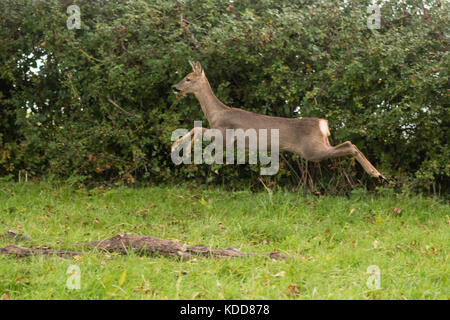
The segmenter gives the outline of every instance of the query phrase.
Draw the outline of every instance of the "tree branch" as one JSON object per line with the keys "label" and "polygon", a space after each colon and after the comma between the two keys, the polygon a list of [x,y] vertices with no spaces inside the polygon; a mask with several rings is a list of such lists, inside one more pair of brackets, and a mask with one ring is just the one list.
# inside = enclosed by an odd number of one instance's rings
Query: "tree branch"
{"label": "tree branch", "polygon": [[129,112],[125,110],[121,107],[109,97],[107,97],[107,100],[117,108],[122,111],[122,112],[126,114],[137,118],[141,118],[141,116],[139,115],[134,114]]}
{"label": "tree branch", "polygon": [[[169,257],[191,258],[198,257],[214,258],[215,259],[233,257],[241,257],[259,256],[274,259],[287,259],[289,256],[276,252],[264,253],[260,254],[243,252],[235,248],[219,249],[215,250],[202,245],[188,245],[173,241],[158,238],[151,236],[147,236],[127,234],[120,234],[108,239],[87,243],[86,246],[90,248],[96,248],[102,251],[126,254],[131,251],[146,255],[152,255],[157,254]],[[26,248],[14,245],[10,245],[0,249],[0,254],[7,255],[14,255],[20,257],[24,257],[32,255],[46,255],[44,256],[56,255],[62,257],[71,257],[83,254],[80,252],[62,250],[55,250],[47,248]]]}

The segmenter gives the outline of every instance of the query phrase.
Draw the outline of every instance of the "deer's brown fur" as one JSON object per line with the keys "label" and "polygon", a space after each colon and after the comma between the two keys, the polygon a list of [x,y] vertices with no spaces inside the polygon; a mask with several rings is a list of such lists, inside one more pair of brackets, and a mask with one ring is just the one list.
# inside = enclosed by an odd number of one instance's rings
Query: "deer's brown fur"
{"label": "deer's brown fur", "polygon": [[[386,181],[388,180],[370,163],[359,149],[349,141],[340,144],[336,146],[331,146],[328,139],[330,134],[327,120],[318,118],[288,118],[276,117],[258,114],[236,108],[229,107],[222,103],[214,94],[200,62],[189,62],[194,70],[178,83],[172,87],[175,93],[185,95],[192,92],[200,103],[201,108],[211,128],[222,130],[231,129],[267,129],[270,133],[270,129],[279,129],[279,151],[288,151],[299,155],[306,160],[315,161],[331,158],[346,156],[354,156],[366,172],[373,177],[380,178]],[[189,134],[180,139],[173,144],[172,150],[185,139],[191,138],[194,133],[193,129]]]}

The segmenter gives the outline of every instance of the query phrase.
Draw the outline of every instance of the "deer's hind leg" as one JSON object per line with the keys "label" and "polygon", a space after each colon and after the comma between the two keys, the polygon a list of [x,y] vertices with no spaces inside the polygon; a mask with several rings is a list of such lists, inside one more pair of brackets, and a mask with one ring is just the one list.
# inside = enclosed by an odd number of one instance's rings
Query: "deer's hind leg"
{"label": "deer's hind leg", "polygon": [[349,140],[343,143],[336,146],[332,146],[324,144],[317,149],[315,154],[310,160],[321,160],[330,158],[334,158],[346,156],[353,156],[361,165],[366,172],[371,176],[376,178],[380,178],[388,183],[388,180],[371,164],[360,150],[353,144]]}

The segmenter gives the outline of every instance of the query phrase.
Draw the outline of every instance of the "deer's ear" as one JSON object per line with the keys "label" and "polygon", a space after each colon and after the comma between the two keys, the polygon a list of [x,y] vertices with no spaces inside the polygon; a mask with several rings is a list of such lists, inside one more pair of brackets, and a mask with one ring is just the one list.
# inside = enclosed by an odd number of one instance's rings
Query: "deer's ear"
{"label": "deer's ear", "polygon": [[189,60],[189,64],[190,64],[194,72],[195,72],[195,62],[191,60]]}
{"label": "deer's ear", "polygon": [[189,62],[194,72],[199,75],[203,75],[204,74],[203,69],[200,63],[201,62],[196,61],[192,61],[190,60]]}
{"label": "deer's ear", "polygon": [[204,75],[204,71],[202,67],[200,62],[196,62],[196,72],[200,75]]}

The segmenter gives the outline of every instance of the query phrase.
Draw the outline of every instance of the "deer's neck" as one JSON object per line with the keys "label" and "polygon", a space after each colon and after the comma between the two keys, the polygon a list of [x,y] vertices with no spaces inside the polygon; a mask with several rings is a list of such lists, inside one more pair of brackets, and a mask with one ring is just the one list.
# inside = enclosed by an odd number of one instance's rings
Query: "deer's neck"
{"label": "deer's neck", "polygon": [[196,92],[195,95],[199,102],[202,110],[207,119],[211,126],[213,125],[215,121],[218,117],[220,113],[230,108],[224,104],[215,96],[207,79],[205,79],[205,83],[203,87],[200,91]]}

